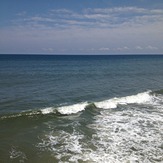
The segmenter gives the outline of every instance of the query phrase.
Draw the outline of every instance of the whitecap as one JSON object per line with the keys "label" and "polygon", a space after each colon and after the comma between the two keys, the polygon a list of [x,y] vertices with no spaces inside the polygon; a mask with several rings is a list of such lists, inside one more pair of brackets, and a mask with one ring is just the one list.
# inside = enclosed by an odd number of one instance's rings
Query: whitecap
{"label": "whitecap", "polygon": [[60,114],[65,115],[74,114],[82,111],[86,109],[84,108],[89,104],[86,102],[82,102],[84,103],[73,104],[75,105],[64,106],[57,108],[57,110]]}
{"label": "whitecap", "polygon": [[46,107],[48,108],[41,109],[41,113],[44,114],[49,114],[54,112],[56,110],[52,107]]}
{"label": "whitecap", "polygon": [[124,97],[116,98],[117,97],[107,100],[106,100],[99,102],[95,102],[96,107],[100,108],[107,109],[117,108],[117,105],[121,104],[122,105],[132,104],[137,103],[135,104],[140,104],[152,101],[153,97],[150,95],[150,91],[146,91],[148,92],[138,93],[137,95],[133,95]]}

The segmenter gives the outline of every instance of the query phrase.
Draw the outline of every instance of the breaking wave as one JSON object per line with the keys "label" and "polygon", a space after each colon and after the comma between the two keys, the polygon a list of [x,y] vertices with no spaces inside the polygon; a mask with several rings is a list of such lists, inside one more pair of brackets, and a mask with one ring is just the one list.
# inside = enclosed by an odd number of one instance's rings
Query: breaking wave
{"label": "breaking wave", "polygon": [[[23,117],[46,116],[50,115],[61,116],[69,115],[81,113],[87,113],[85,114],[79,114],[81,118],[71,120],[71,117],[77,117],[75,116],[69,116],[57,119],[60,123],[55,126],[55,121],[44,123],[48,128],[41,133],[38,137],[39,141],[34,145],[40,153],[50,152],[55,162],[63,163],[64,162],[96,162],[101,163],[105,162],[109,163],[144,162],[163,162],[163,145],[162,141],[163,121],[163,96],[162,92],[158,92],[146,91],[135,95],[120,97],[119,98],[115,97],[107,100],[96,102],[84,102],[66,106],[53,107],[49,107],[32,111],[24,112],[12,115],[7,115],[0,117],[1,120],[9,118]],[[23,153],[18,147],[12,147],[10,151],[10,159],[15,160],[20,160],[24,162],[28,159],[25,153]],[[89,118],[89,110],[99,110],[99,114],[93,114],[93,116]]]}
{"label": "breaking wave", "polygon": [[117,108],[118,105],[138,104],[142,104],[155,105],[159,106],[159,103],[163,101],[162,97],[163,96],[159,95],[160,91],[156,91],[154,92],[150,91],[146,91],[146,92],[136,94],[136,95],[127,96],[123,97],[118,97],[120,98],[115,97],[107,100],[96,102],[85,102],[69,105],[65,106],[53,107],[47,107],[42,109],[31,111],[27,111],[16,114],[1,116],[0,119],[12,118],[24,116],[44,115],[50,114],[61,115],[66,115],[75,114],[79,112],[83,111],[86,109],[92,108],[92,105],[94,108],[105,109],[112,109]]}
{"label": "breaking wave", "polygon": [[67,106],[62,106],[57,108],[53,108],[53,107],[41,109],[41,113],[43,114],[47,114],[54,113],[54,112],[62,115],[66,115],[75,114],[82,111],[91,106],[94,106],[95,108],[106,109],[110,109],[117,108],[118,105],[122,105],[133,104],[153,103],[155,97],[156,96],[151,94],[151,91],[147,91],[147,92],[140,93],[136,95],[133,95],[124,97],[116,98],[116,97],[111,99],[98,102],[90,103],[92,102],[85,102],[71,105]]}
{"label": "breaking wave", "polygon": [[[86,125],[81,125],[82,122],[73,121],[69,126],[71,126],[71,130],[65,130],[65,128],[60,127],[58,131],[51,126],[50,132],[46,132],[45,136],[40,139],[40,143],[37,144],[37,147],[42,151],[50,151],[57,162],[61,163],[65,162],[69,162],[108,163],[125,163],[130,162],[134,163],[139,162],[145,162],[149,163],[156,162],[163,162],[163,145],[162,141],[163,121],[163,104],[163,96],[160,94],[156,94],[150,91],[149,91],[135,95],[118,98],[114,98],[100,102],[96,102],[92,104],[86,103],[79,104],[74,108],[69,106],[65,108],[58,108],[58,111],[62,111],[62,114],[74,113],[73,109],[77,107],[75,110],[75,112],[90,108],[86,106],[99,108],[100,113],[93,116],[93,121],[89,121]],[[69,109],[72,111],[67,112],[67,110],[64,113],[64,109]]]}

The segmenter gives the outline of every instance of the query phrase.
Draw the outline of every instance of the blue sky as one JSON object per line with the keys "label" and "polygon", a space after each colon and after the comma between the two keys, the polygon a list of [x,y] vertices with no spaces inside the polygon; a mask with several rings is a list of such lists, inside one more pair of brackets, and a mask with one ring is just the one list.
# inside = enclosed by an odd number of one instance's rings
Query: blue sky
{"label": "blue sky", "polygon": [[163,54],[163,0],[45,0],[18,0],[14,1],[8,0],[0,0],[0,54]]}

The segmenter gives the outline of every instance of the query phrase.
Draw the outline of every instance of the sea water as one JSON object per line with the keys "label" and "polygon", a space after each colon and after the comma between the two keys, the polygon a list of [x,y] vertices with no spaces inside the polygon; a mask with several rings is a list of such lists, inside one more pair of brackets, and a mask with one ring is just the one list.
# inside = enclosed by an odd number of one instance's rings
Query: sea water
{"label": "sea water", "polygon": [[20,162],[41,163],[64,163],[68,162],[77,163],[135,163],[139,162],[148,163],[163,162],[163,56],[159,55],[143,55],[139,56],[133,55],[109,56],[95,55],[97,56],[67,55],[57,55],[53,56],[49,55],[0,55],[0,162],[9,162],[16,163]]}

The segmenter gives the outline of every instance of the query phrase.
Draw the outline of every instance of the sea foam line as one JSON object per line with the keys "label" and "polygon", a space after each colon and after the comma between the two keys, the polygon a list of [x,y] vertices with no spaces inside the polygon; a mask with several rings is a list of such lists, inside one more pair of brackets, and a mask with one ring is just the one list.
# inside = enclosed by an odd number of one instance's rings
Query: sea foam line
{"label": "sea foam line", "polygon": [[94,107],[104,109],[110,109],[117,108],[118,105],[120,105],[135,104],[143,104],[148,103],[153,101],[153,97],[155,97],[150,94],[152,92],[150,91],[146,91],[148,92],[138,93],[139,94],[124,97],[116,98],[116,97],[111,99],[98,102],[91,103],[85,102],[75,104],[66,106],[62,106],[57,108],[50,107],[42,109],[41,110],[42,114],[58,113],[62,115],[66,115],[75,114],[84,110],[87,108],[89,108],[89,105],[93,104]]}
{"label": "sea foam line", "polygon": [[116,97],[111,99],[99,102],[96,102],[95,104],[97,108],[109,109],[116,108],[117,108],[118,105],[123,105],[132,104],[136,103],[134,104],[140,104],[152,101],[153,97],[150,95],[151,91],[146,91],[148,92],[138,93],[137,95],[133,95],[124,97],[116,98]]}
{"label": "sea foam line", "polygon": [[89,107],[92,106],[95,108],[106,109],[112,109],[117,108],[118,105],[136,104],[148,104],[160,106],[160,102],[161,104],[163,102],[163,98],[157,97],[153,94],[152,95],[152,91],[147,91],[145,92],[136,94],[136,95],[127,96],[118,98],[116,97],[106,100],[98,102],[83,102],[75,104],[65,106],[53,107],[48,107],[38,110],[23,112],[15,114],[1,116],[0,119],[4,119],[13,118],[24,116],[31,116],[43,114],[44,115],[49,114],[53,114],[66,115],[75,114],[79,112],[83,111],[87,108],[91,108]]}

